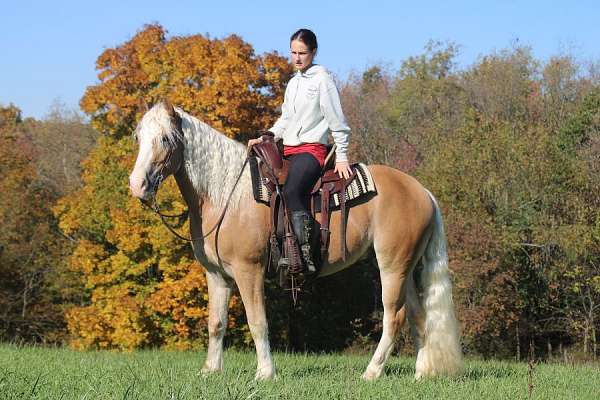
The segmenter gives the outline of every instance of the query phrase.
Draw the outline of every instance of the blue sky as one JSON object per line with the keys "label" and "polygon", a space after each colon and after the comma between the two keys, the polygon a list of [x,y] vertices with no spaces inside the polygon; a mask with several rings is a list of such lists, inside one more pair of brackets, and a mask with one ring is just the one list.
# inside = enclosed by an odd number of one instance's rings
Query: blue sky
{"label": "blue sky", "polygon": [[78,103],[87,86],[96,83],[95,60],[105,48],[114,47],[128,40],[146,23],[158,22],[168,30],[170,35],[207,34],[214,38],[236,33],[253,45],[257,53],[275,50],[287,55],[290,33],[301,27],[309,27],[317,33],[319,44],[318,61],[343,79],[352,71],[361,71],[375,63],[385,63],[395,70],[407,56],[420,54],[428,40],[452,41],[461,46],[460,64],[466,66],[476,61],[478,56],[510,46],[513,41],[532,46],[535,57],[543,59],[569,51],[582,62],[600,60],[600,2],[594,1],[416,1],[366,0],[297,2],[247,0],[243,1],[146,1],[106,0],[94,2],[84,1],[36,1],[23,0],[4,3],[0,14],[0,104],[13,103],[22,109],[24,116],[44,117],[53,101],[58,99],[69,107],[78,108]]}

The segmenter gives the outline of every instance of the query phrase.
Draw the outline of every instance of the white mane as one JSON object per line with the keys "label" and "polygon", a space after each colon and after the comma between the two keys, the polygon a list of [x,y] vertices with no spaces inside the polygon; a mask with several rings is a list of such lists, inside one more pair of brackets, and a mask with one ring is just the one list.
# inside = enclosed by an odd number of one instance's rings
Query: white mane
{"label": "white mane", "polygon": [[[214,205],[220,207],[224,206],[244,163],[246,155],[246,147],[242,144],[231,139],[205,123],[176,107],[176,111],[182,119],[182,129],[184,136],[184,165],[194,187],[198,193],[204,193]],[[230,201],[230,207],[237,209],[241,205],[243,200],[252,202],[251,181],[248,164],[235,189]]]}

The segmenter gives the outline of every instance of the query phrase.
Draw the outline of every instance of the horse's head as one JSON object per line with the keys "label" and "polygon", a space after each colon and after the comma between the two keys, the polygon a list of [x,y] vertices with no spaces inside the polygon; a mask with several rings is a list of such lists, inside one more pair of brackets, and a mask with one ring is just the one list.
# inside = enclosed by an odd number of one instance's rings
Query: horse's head
{"label": "horse's head", "polygon": [[144,201],[152,199],[162,181],[170,175],[175,174],[181,167],[183,160],[183,134],[181,126],[181,118],[175,111],[172,105],[165,101],[161,101],[144,114],[135,132],[135,136],[139,145],[139,151],[134,168],[129,177],[129,184],[132,195]]}

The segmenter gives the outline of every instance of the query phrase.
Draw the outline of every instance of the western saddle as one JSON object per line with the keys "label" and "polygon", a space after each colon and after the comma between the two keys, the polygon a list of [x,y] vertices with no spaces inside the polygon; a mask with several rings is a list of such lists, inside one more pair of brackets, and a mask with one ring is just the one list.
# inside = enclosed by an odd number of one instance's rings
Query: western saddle
{"label": "western saddle", "polygon": [[[250,154],[260,161],[254,164],[260,172],[263,182],[270,192],[270,239],[268,269],[272,276],[274,272],[279,272],[280,283],[285,287],[287,278],[292,279],[292,291],[294,287],[294,279],[297,283],[299,278],[306,279],[303,275],[304,269],[297,242],[290,222],[282,193],[282,187],[285,183],[288,170],[288,161],[282,155],[272,136],[262,135],[263,142],[253,146]],[[341,217],[340,239],[342,259],[346,259],[346,225],[347,215],[345,194],[347,185],[351,182],[356,174],[354,168],[349,179],[344,179],[334,172],[333,168],[335,164],[334,156],[335,146],[331,146],[319,179],[312,190],[311,196],[312,216],[315,217],[317,211],[320,211],[320,220],[315,222],[320,231],[320,235],[313,235],[312,249],[320,248],[320,252],[313,251],[313,258],[317,267],[317,276],[322,264],[326,261],[330,238],[330,218],[333,207],[332,196],[338,192]],[[287,257],[289,266],[286,271],[281,271],[277,263],[281,257]],[[316,246],[317,239],[321,246]]]}

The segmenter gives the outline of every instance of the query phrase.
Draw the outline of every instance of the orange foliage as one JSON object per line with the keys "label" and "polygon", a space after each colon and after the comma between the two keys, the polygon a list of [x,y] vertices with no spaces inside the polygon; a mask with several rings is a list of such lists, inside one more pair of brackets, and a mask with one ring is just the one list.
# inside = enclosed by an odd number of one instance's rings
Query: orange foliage
{"label": "orange foliage", "polygon": [[[149,25],[122,46],[105,50],[97,60],[100,83],[87,89],[80,106],[90,115],[95,128],[105,133],[83,164],[83,188],[59,201],[54,210],[65,233],[78,238],[78,244],[70,260],[71,268],[81,274],[89,293],[87,305],[69,309],[67,319],[73,346],[77,348],[109,348],[130,349],[148,346],[158,346],[181,349],[202,347],[206,344],[207,293],[203,270],[194,259],[190,246],[173,236],[154,215],[128,195],[127,176],[133,165],[137,150],[130,135],[145,109],[144,104],[151,105],[163,97],[233,137],[244,138],[272,123],[276,117],[275,106],[281,103],[286,83],[291,73],[289,62],[276,54],[255,55],[252,46],[235,35],[219,40],[197,35],[168,39],[161,25]],[[184,209],[174,179],[168,179],[161,187],[159,198],[163,210],[178,213]],[[239,300],[235,295],[231,303],[231,327],[243,311]],[[233,334],[245,341],[248,329],[237,325]],[[187,223],[180,230],[187,232]]]}
{"label": "orange foliage", "polygon": [[232,136],[242,133],[248,134],[265,128],[276,116],[276,108],[280,103],[292,70],[286,59],[274,53],[256,57],[252,46],[234,34],[222,40],[212,39],[197,35],[166,39],[164,29],[158,25],[149,25],[128,42],[116,48],[105,50],[97,60],[100,84],[88,88],[81,102],[82,109],[91,115],[93,124],[99,131],[114,134],[127,133],[145,110],[142,105],[149,105],[166,98],[218,129]]}
{"label": "orange foliage", "polygon": [[8,107],[0,107],[0,219],[1,223],[0,236],[0,309],[2,313],[2,327],[0,331],[0,341],[28,341],[33,342],[60,341],[64,326],[59,303],[71,300],[68,291],[78,286],[65,271],[65,266],[61,259],[64,249],[69,249],[69,244],[55,232],[50,206],[55,199],[54,194],[45,184],[36,165],[40,158],[40,151],[34,140],[38,125],[32,120],[22,122],[19,108],[12,105]]}

